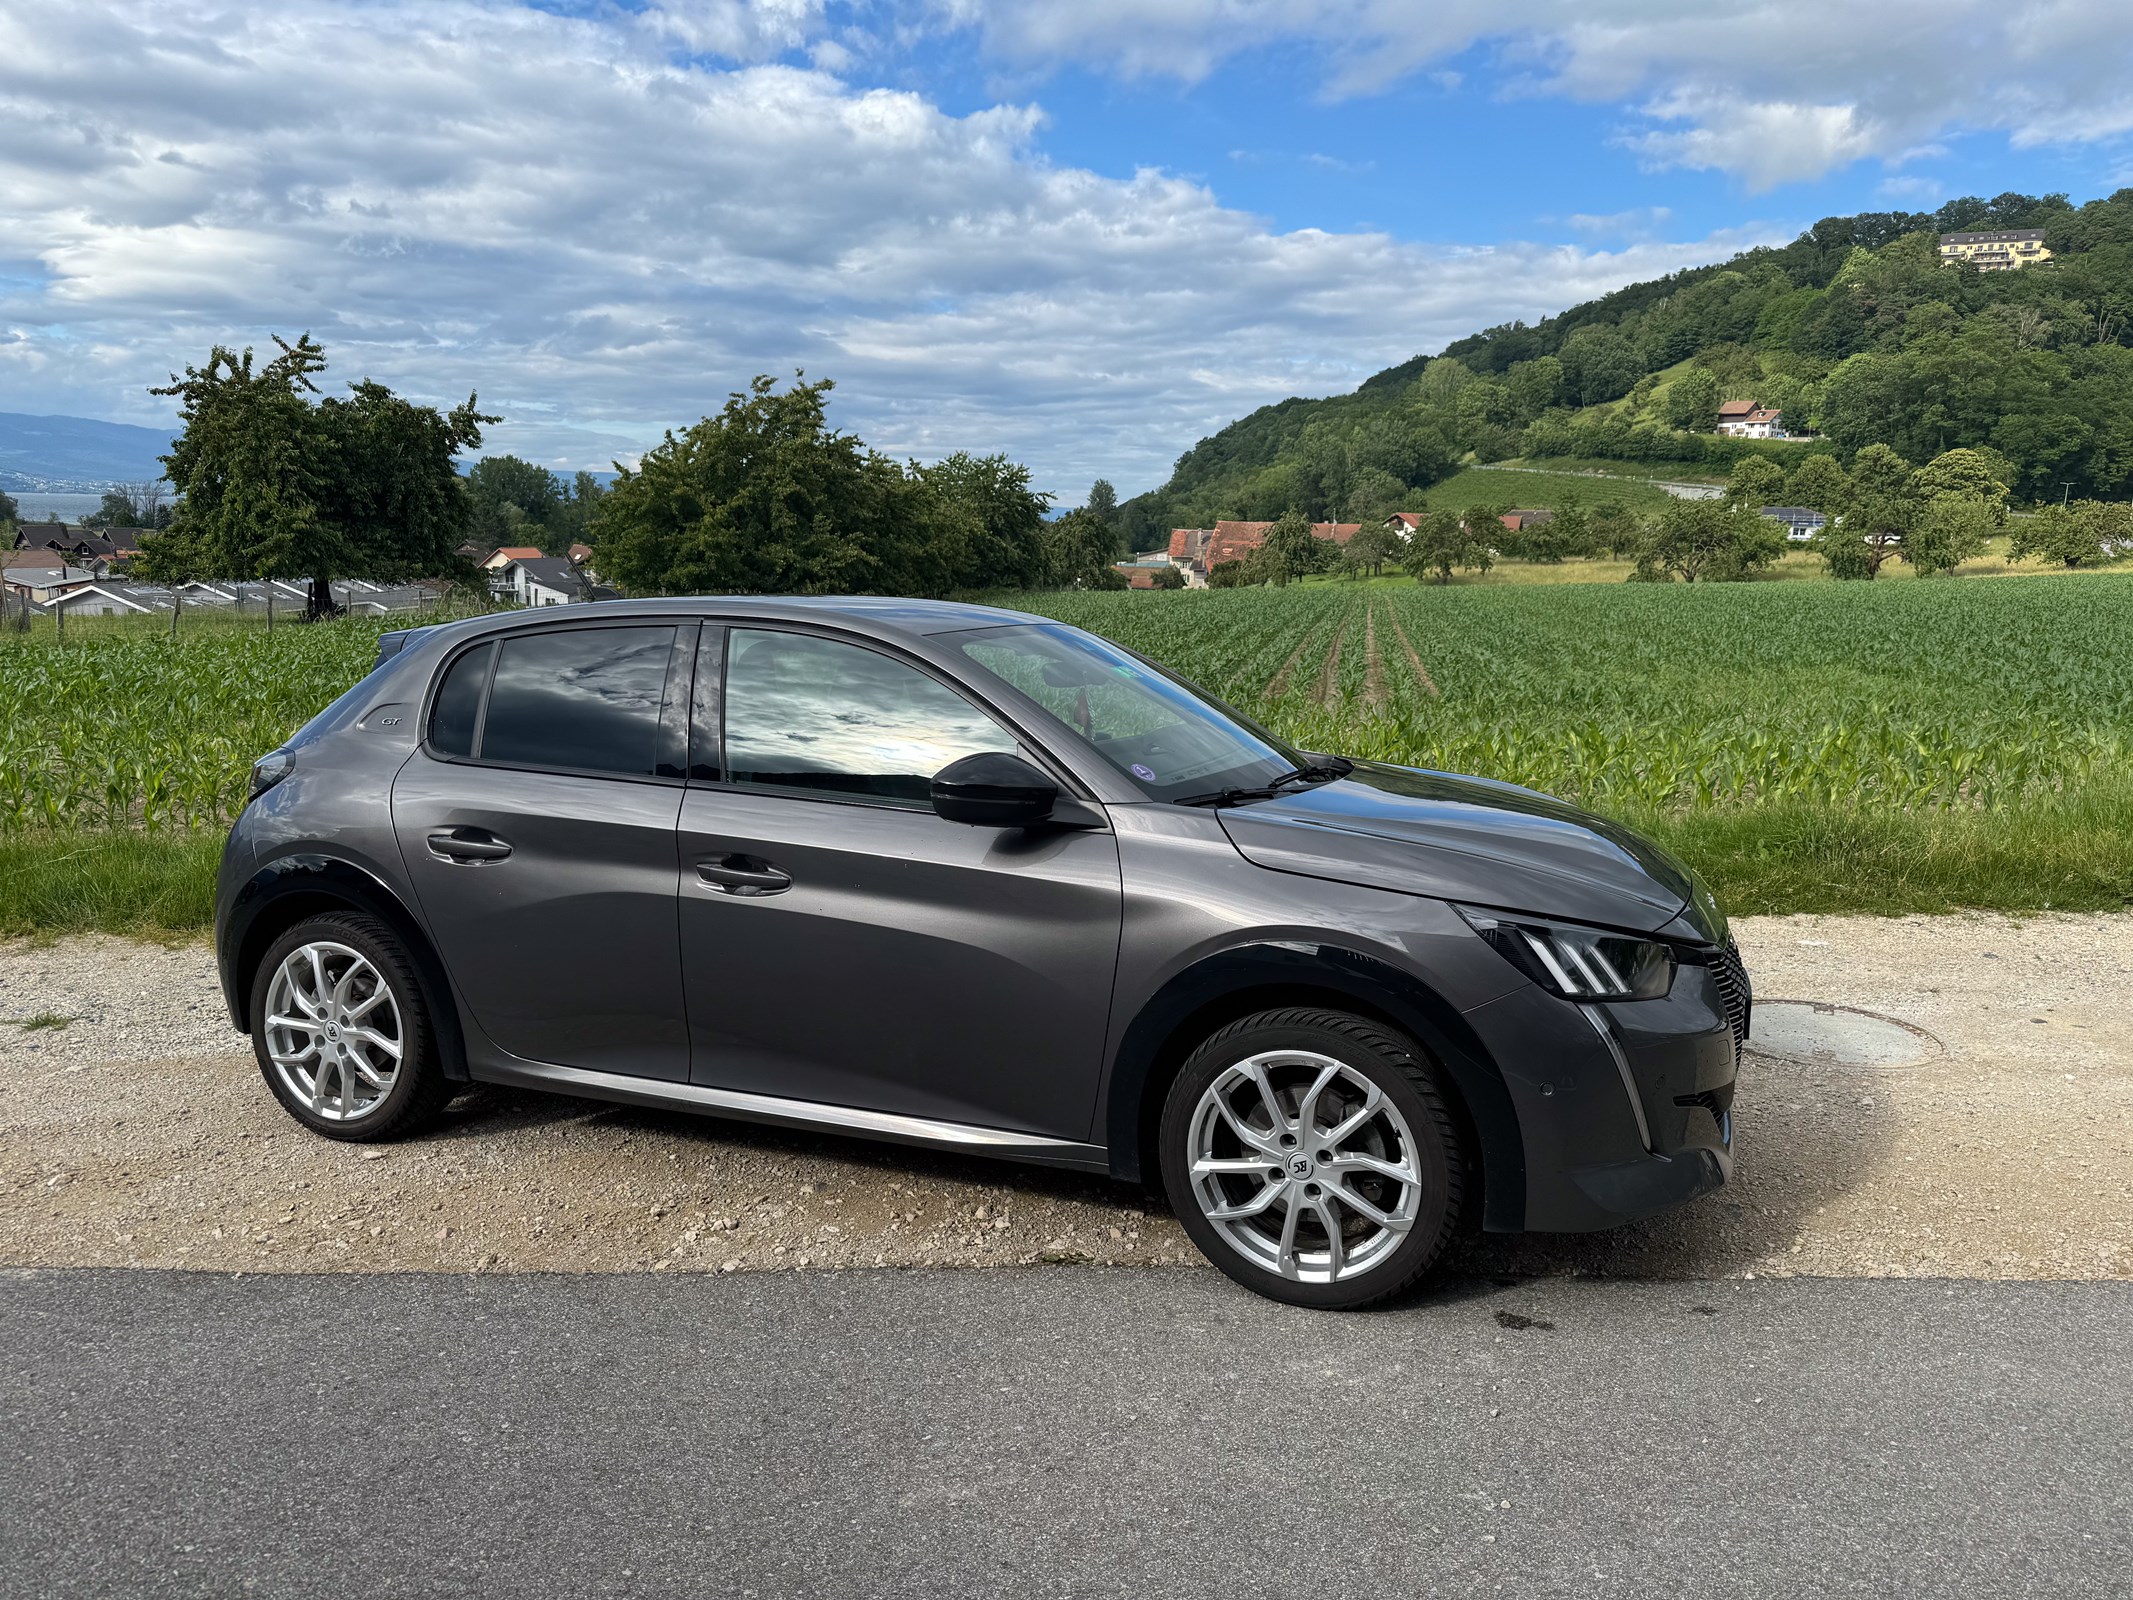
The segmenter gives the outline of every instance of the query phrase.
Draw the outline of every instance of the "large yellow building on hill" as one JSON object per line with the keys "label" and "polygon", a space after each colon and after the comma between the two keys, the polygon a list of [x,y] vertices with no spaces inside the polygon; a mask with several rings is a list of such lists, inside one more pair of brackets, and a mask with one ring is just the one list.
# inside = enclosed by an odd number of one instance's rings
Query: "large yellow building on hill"
{"label": "large yellow building on hill", "polygon": [[2052,259],[2052,254],[2044,243],[2044,232],[2040,228],[1981,232],[1954,232],[1940,235],[1940,256],[1944,264],[1968,262],[1981,270],[2011,270]]}

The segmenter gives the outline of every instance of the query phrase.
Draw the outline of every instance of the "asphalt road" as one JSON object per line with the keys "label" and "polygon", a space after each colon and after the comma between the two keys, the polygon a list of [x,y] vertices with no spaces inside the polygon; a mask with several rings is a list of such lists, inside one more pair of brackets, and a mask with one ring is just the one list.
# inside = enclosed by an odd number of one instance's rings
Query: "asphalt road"
{"label": "asphalt road", "polygon": [[978,1596],[1157,1595],[2113,1595],[2133,1589],[2133,1284],[1792,1279],[1668,1284],[1552,1280],[1468,1285],[1392,1313],[1339,1318],[1258,1303],[1209,1271],[1004,1270],[671,1276],[245,1276],[77,1269],[0,1273],[0,1595]]}

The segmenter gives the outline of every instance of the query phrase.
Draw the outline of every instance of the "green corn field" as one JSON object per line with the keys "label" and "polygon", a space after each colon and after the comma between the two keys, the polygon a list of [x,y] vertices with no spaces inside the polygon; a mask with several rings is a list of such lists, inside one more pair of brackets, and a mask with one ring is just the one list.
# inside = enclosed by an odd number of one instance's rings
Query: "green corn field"
{"label": "green corn field", "polygon": [[378,634],[418,619],[358,619],[280,628],[194,626],[175,639],[159,623],[113,619],[71,624],[63,645],[48,628],[26,635],[0,630],[0,830],[188,830],[225,824],[243,802],[250,765],[360,678],[374,661]]}
{"label": "green corn field", "polygon": [[[1463,587],[1338,583],[1230,591],[1033,594],[1006,602],[1091,628],[1167,663],[1307,748],[1501,777],[1607,810],[1648,816],[1789,806],[1999,810],[2124,774],[2133,739],[2133,576],[2102,576],[1891,584]],[[405,620],[186,632],[123,625],[0,637],[0,830],[191,830],[223,824],[241,803],[248,766],[364,673],[380,631]]]}
{"label": "green corn field", "polygon": [[1904,809],[2002,808],[2124,774],[2133,743],[2133,577],[1897,584],[1460,587],[1344,583],[1193,593],[1101,593],[1025,596],[1018,604],[1103,633],[1192,677],[1305,748],[1509,779],[1605,810],[1652,814],[1793,804]]}

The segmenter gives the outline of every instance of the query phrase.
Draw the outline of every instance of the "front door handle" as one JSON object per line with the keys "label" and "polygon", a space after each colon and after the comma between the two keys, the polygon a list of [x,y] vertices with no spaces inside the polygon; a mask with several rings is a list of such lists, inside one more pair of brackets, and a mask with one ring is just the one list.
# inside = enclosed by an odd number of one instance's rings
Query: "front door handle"
{"label": "front door handle", "polygon": [[705,884],[724,893],[747,897],[755,897],[783,892],[791,886],[790,876],[768,863],[740,855],[729,855],[724,857],[700,860],[696,865],[697,876]]}
{"label": "front door handle", "polygon": [[443,859],[464,864],[476,864],[503,860],[512,854],[512,848],[508,843],[480,830],[463,828],[429,833],[427,837],[428,847],[433,854]]}

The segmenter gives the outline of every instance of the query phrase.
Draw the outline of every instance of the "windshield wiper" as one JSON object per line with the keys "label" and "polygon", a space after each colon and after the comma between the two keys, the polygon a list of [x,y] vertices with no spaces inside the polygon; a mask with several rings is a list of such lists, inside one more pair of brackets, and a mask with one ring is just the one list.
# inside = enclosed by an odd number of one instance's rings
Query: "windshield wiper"
{"label": "windshield wiper", "polygon": [[1179,799],[1176,804],[1211,807],[1219,807],[1274,797],[1290,784],[1315,783],[1345,776],[1353,770],[1353,763],[1344,758],[1334,757],[1322,763],[1305,764],[1279,775],[1260,787],[1234,787]]}

